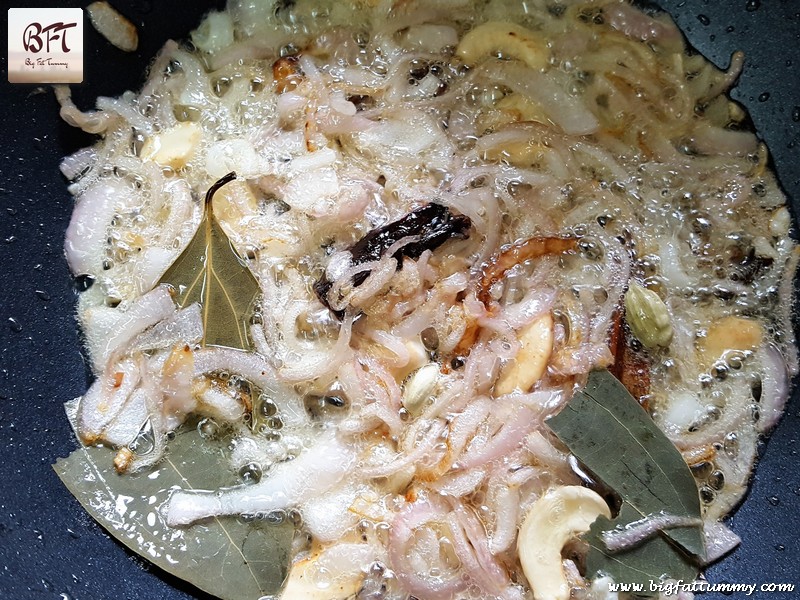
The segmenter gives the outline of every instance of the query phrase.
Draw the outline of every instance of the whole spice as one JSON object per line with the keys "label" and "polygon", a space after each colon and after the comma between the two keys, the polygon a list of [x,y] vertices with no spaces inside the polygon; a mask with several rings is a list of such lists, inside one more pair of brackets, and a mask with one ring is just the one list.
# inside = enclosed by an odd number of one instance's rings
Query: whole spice
{"label": "whole spice", "polygon": [[668,308],[656,292],[645,288],[632,281],[625,295],[625,301],[626,319],[634,336],[645,346],[649,348],[664,347],[668,346],[672,338],[673,332]]}
{"label": "whole spice", "polygon": [[[396,221],[375,229],[347,249],[351,256],[351,265],[355,266],[367,262],[381,259],[391,246],[403,238],[411,236],[418,236],[417,240],[405,245],[393,254],[394,258],[408,257],[417,258],[426,250],[433,250],[450,239],[462,239],[468,237],[471,222],[467,216],[453,214],[447,207],[437,203],[430,203],[409,213]],[[328,293],[334,284],[324,274],[314,285],[314,290],[322,303],[330,308]],[[353,276],[353,285],[357,286],[364,282],[369,274],[369,270]],[[398,260],[398,268],[403,263]],[[340,311],[334,311],[340,317]]]}
{"label": "whole spice", "polygon": [[214,215],[212,201],[215,193],[222,186],[236,179],[235,173],[229,173],[212,185],[206,194],[204,215],[193,239],[163,275],[159,283],[169,284],[175,291],[177,304],[181,309],[198,301],[201,307],[204,330],[202,345],[222,346],[246,350],[252,347],[247,331],[247,323],[259,291],[259,285],[249,268],[245,259],[237,253]]}

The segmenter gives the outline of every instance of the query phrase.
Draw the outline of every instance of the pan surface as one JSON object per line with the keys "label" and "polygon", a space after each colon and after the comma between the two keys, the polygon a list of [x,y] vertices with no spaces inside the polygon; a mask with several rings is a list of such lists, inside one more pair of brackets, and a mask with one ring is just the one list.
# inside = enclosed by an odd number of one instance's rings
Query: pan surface
{"label": "pan surface", "polygon": [[[65,456],[77,446],[62,409],[63,402],[83,393],[89,381],[73,316],[75,295],[62,252],[63,238],[73,203],[57,167],[61,157],[93,141],[60,121],[51,90],[4,82],[0,105],[0,274],[0,556],[0,598],[86,600],[153,598],[168,600],[207,599],[206,595],[149,565],[109,537],[82,509],[61,484],[50,466],[58,456]],[[673,15],[693,45],[717,64],[726,67],[732,51],[742,49],[747,56],[745,71],[732,95],[747,107],[759,133],[769,146],[780,181],[793,202],[794,214],[800,213],[800,4],[792,0],[661,0],[660,5]],[[709,581],[737,583],[793,583],[799,591],[794,593],[756,593],[751,597],[779,599],[800,595],[800,479],[797,456],[800,427],[800,396],[796,391],[780,424],[762,450],[752,489],[729,523],[742,538],[741,548],[706,572]],[[112,47],[86,23],[84,83],[72,87],[77,105],[89,109],[98,95],[115,95],[141,86],[147,64],[167,38],[184,38],[209,8],[221,8],[224,1],[188,3],[177,0],[117,0],[113,3],[139,27],[140,50],[128,55]],[[45,2],[50,5],[85,6],[79,2]],[[703,599],[716,600],[724,596],[705,594]]]}

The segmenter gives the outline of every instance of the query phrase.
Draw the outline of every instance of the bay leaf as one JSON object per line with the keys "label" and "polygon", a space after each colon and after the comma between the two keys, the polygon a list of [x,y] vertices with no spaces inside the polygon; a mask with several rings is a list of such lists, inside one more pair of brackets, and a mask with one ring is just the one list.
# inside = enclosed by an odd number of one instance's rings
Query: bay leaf
{"label": "bay leaf", "polygon": [[694,581],[699,571],[697,565],[683,552],[664,536],[658,534],[630,549],[614,552],[607,550],[602,538],[602,532],[620,528],[641,518],[640,514],[629,503],[623,503],[616,518],[611,520],[601,515],[592,525],[589,532],[583,535],[582,539],[589,544],[590,549],[586,558],[587,573],[592,575],[602,573],[611,576],[616,583],[637,584],[643,587],[636,595],[655,596],[659,592],[650,590],[650,581],[658,582],[665,578],[687,581]]}
{"label": "bay leaf", "polygon": [[213,213],[213,196],[218,189],[236,178],[235,173],[229,173],[212,185],[206,194],[203,217],[193,238],[184,250],[167,270],[159,282],[171,285],[177,292],[177,302],[181,309],[197,301],[201,306],[204,329],[203,345],[223,346],[251,351],[252,347],[247,330],[247,323],[256,297],[260,290],[258,283],[248,267],[246,261],[238,254]]}
{"label": "bay leaf", "polygon": [[161,509],[173,489],[218,489],[232,484],[225,442],[205,440],[194,429],[181,432],[170,442],[168,456],[150,471],[119,476],[113,466],[113,450],[102,447],[82,447],[55,463],[54,469],[65,485],[92,517],[114,537],[129,548],[160,568],[223,600],[253,600],[278,593],[288,572],[293,528],[289,524],[273,525],[258,521],[247,523],[234,517],[209,520],[186,528],[171,528],[166,526]]}
{"label": "bay leaf", "polygon": [[[678,516],[697,518],[701,516],[698,490],[694,478],[680,453],[623,385],[607,370],[598,370],[591,373],[584,389],[575,394],[560,413],[548,419],[547,424],[578,459],[611,488],[636,512],[635,520],[662,512]],[[661,533],[690,553],[702,558],[705,552],[702,531],[698,526],[666,530]]]}

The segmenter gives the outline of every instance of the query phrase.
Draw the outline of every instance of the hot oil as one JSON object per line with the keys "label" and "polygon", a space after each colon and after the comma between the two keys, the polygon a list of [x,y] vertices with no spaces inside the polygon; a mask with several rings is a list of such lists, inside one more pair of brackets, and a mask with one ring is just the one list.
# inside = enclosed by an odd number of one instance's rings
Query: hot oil
{"label": "hot oil", "polygon": [[[676,317],[675,350],[653,350],[654,418],[662,418],[674,393],[690,391],[705,411],[681,435],[688,437],[729,417],[736,390],[758,374],[758,360],[744,352],[701,368],[693,357],[709,323],[721,315],[742,314],[768,321],[776,309],[781,262],[787,253],[786,219],[780,212],[781,195],[770,175],[756,174],[764,158],[755,153],[732,178],[708,157],[696,173],[687,164],[699,151],[687,129],[666,142],[677,158],[652,142],[665,131],[663,122],[642,128],[641,140],[630,137],[637,127],[615,121],[621,112],[592,51],[549,61],[569,98],[594,99],[602,129],[592,140],[566,136],[541,114],[510,117],[497,108],[520,93],[463,63],[449,46],[436,56],[397,57],[408,26],[393,32],[370,31],[366,14],[349,18],[346,36],[331,29],[343,19],[340,5],[303,3],[300,10],[278,9],[276,23],[256,22],[252,27],[271,27],[281,45],[219,65],[204,56],[209,96],[194,104],[181,101],[180,88],[186,69],[177,64],[169,68],[165,83],[141,110],[147,116],[170,105],[170,119],[199,125],[204,133],[198,149],[181,167],[162,169],[163,181],[187,180],[197,208],[208,180],[208,150],[222,139],[245,140],[256,159],[265,157],[268,173],[239,160],[240,176],[256,191],[258,212],[222,222],[255,271],[281,293],[290,288],[289,270],[300,273],[299,297],[310,305],[288,327],[267,340],[273,346],[296,340],[307,350],[328,350],[341,332],[338,320],[315,303],[311,284],[321,275],[330,255],[430,198],[443,197],[474,219],[475,232],[461,247],[469,259],[449,259],[470,276],[501,245],[545,234],[580,237],[577,251],[518,266],[498,298],[504,308],[521,302],[532,279],[561,291],[555,311],[564,316],[561,340],[578,339],[592,319],[619,301],[619,283],[610,282],[606,265],[631,260],[633,277],[664,299]],[[275,464],[295,459],[328,428],[353,426],[363,408],[376,400],[359,389],[351,396],[330,372],[318,381],[299,382],[293,390],[253,390],[253,405],[246,426],[226,448],[236,484],[257,485]],[[106,274],[98,287],[117,302],[134,293],[120,281],[129,277],[153,230],[170,215],[169,205],[159,205],[160,182],[113,166],[118,158],[138,159],[145,134],[125,130],[116,142],[125,151],[107,156],[99,177],[122,179],[136,191],[136,201],[120,209],[109,226]],[[422,147],[412,158],[394,145],[369,148],[367,128],[326,137],[312,127],[315,114],[330,112],[334,103],[314,78],[330,78],[335,92],[345,89],[353,68],[369,83],[337,100],[375,124],[392,120],[400,105],[411,105],[426,118],[412,121],[406,112],[395,120],[418,136],[428,135],[445,150],[438,155]],[[333,149],[343,193],[362,178],[370,182],[364,217],[320,214],[290,202],[285,185],[297,176],[292,161]],[[579,13],[553,4],[543,11],[524,1],[487,4],[481,19],[511,19],[559,42],[566,20],[577,19],[595,41],[607,33],[602,11],[591,8]],[[364,542],[387,545],[392,514],[415,499],[416,489],[402,473],[370,482],[376,514],[366,515],[353,529]],[[711,506],[737,485],[735,460],[746,462],[751,439],[727,428],[714,457],[695,470],[704,505]],[[306,53],[321,71],[307,74],[282,100],[301,95],[297,109],[281,113],[271,74],[274,60]],[[401,448],[400,437],[377,419],[346,434],[358,449],[381,447],[379,459],[391,460]],[[664,116],[685,122],[689,107],[672,104],[680,86],[668,84],[657,98],[647,81],[615,82],[635,99],[647,98]],[[494,159],[479,151],[482,136],[503,132],[505,127],[528,127],[532,134],[523,147],[528,162],[516,162],[507,147]],[[290,510],[244,516],[248,524],[308,528],[307,514]],[[430,578],[444,578],[462,565],[442,530]],[[367,327],[391,329],[394,305],[387,300],[379,310],[364,311],[355,325],[357,339]],[[436,352],[462,321],[444,319],[455,327],[424,328],[426,350]],[[271,334],[284,308],[267,305],[277,295],[266,298],[255,324]],[[197,425],[204,443],[214,444],[230,430],[208,417]],[[496,518],[483,488],[468,499],[490,529]],[[364,598],[382,598],[392,574],[379,569],[367,577],[375,586]],[[269,356],[277,370],[301,358],[294,349]],[[496,363],[474,368],[489,394]],[[765,339],[784,343],[780,324],[765,328]],[[321,570],[316,575],[318,588],[331,587],[335,574]],[[386,98],[381,91],[388,78],[398,82],[397,94]],[[405,432],[418,417],[405,411],[399,419]],[[493,52],[498,66],[516,60],[512,54]],[[473,27],[468,18],[454,24],[460,37]],[[434,459],[449,451],[445,440],[433,447]],[[618,134],[602,154],[592,145]],[[480,589],[471,583],[463,597],[480,597]],[[363,338],[349,346],[367,353]],[[528,500],[538,492],[532,483],[525,490]],[[559,479],[543,468],[543,482]],[[335,199],[327,198],[319,207],[336,207]],[[421,296],[409,304],[409,312],[425,300]],[[490,226],[494,216],[499,224],[496,238]],[[363,455],[358,468],[372,466]],[[434,274],[443,259],[433,257]],[[485,130],[474,128],[479,116]]]}

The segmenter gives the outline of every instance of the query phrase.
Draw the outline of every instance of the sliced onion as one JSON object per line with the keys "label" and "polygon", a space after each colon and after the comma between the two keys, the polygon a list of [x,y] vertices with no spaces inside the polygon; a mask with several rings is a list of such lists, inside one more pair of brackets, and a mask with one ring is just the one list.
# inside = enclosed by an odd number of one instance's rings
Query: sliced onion
{"label": "sliced onion", "polygon": [[484,76],[506,85],[514,91],[534,100],[550,119],[566,133],[572,135],[589,135],[599,130],[599,122],[581,98],[568,94],[562,84],[552,71],[546,75],[515,61],[488,60],[478,67]]}
{"label": "sliced onion", "polygon": [[128,445],[136,439],[148,417],[148,409],[145,396],[146,392],[140,388],[136,388],[126,402],[123,408],[104,430],[103,441],[116,447],[122,447]]}
{"label": "sliced onion", "polygon": [[435,452],[435,446],[441,441],[441,437],[446,427],[443,421],[436,419],[429,424],[427,432],[425,432],[421,440],[406,455],[400,455],[393,460],[383,465],[363,468],[360,472],[362,476],[368,478],[385,477],[397,472],[407,466],[414,465],[418,463]]}
{"label": "sliced onion", "polygon": [[[397,270],[397,260],[388,255],[379,260],[367,262],[347,267],[333,282],[331,289],[328,294],[331,308],[335,310],[344,310],[348,304],[358,305],[358,301],[365,301],[380,291],[383,287],[387,285]],[[357,275],[366,272],[370,273],[358,287],[352,287],[352,279]],[[346,293],[342,293],[346,288],[352,288]]]}
{"label": "sliced onion", "polygon": [[195,303],[178,311],[168,318],[155,325],[150,329],[137,336],[132,342],[131,351],[141,351],[168,348],[180,342],[187,344],[193,344],[198,342],[202,339],[203,331],[203,323],[199,304]]}
{"label": "sliced onion", "polygon": [[104,0],[88,4],[87,10],[90,20],[95,29],[112,44],[123,51],[132,52],[138,48],[138,34],[135,26]]}
{"label": "sliced onion", "polygon": [[239,350],[222,347],[206,347],[195,352],[194,359],[195,375],[202,375],[217,372],[226,372],[240,375],[263,389],[273,389],[276,379],[274,368],[262,356]]}
{"label": "sliced onion", "polygon": [[152,121],[148,119],[139,111],[137,106],[132,102],[134,97],[124,95],[120,98],[98,97],[96,101],[97,108],[107,113],[115,113],[127,122],[132,127],[141,132],[149,135],[153,133],[153,128]]}
{"label": "sliced onion", "polygon": [[71,92],[69,87],[65,85],[56,85],[54,88],[56,97],[60,105],[60,115],[62,119],[70,125],[82,129],[88,133],[97,134],[104,133],[109,126],[112,118],[109,114],[100,111],[95,111],[83,112],[78,109],[71,99]]}
{"label": "sliced onion", "polygon": [[62,173],[68,180],[72,181],[77,179],[86,171],[93,166],[97,158],[97,153],[93,148],[87,147],[79,150],[63,159],[59,166]]}
{"label": "sliced onion", "polygon": [[473,452],[468,452],[460,458],[455,468],[466,469],[482,465],[497,459],[510,453],[521,445],[527,434],[538,426],[539,420],[534,412],[527,407],[523,407],[513,413],[513,418],[505,422],[499,431],[481,448]]}
{"label": "sliced onion", "polygon": [[696,527],[703,524],[702,519],[678,515],[659,514],[649,516],[641,520],[630,523],[622,529],[614,529],[602,532],[601,537],[607,549],[611,552],[623,551],[635,547],[663,530],[680,527]]}
{"label": "sliced onion", "polygon": [[236,423],[240,421],[244,415],[245,411],[243,406],[237,399],[215,387],[210,386],[204,390],[199,399],[199,404],[191,409],[216,420],[223,423]]}
{"label": "sliced onion", "polygon": [[[567,455],[558,449],[539,431],[535,431],[526,438],[525,444],[525,448],[533,457],[535,462],[544,466],[553,473],[558,475],[561,479],[570,482],[576,478],[572,475]],[[523,475],[512,475],[513,480],[522,479],[531,475],[522,470]]]}
{"label": "sliced onion", "polygon": [[[426,577],[411,565],[408,554],[410,545],[416,532],[429,523],[442,523],[446,521],[447,515],[443,508],[426,501],[409,504],[398,512],[392,523],[389,535],[388,551],[390,564],[405,590],[421,598],[432,600],[447,600],[466,588],[468,582],[457,572],[447,577]],[[438,556],[440,550],[436,549],[429,552]]]}
{"label": "sliced onion", "polygon": [[310,533],[317,542],[327,543],[336,542],[344,538],[350,529],[356,525],[360,517],[355,511],[349,509],[355,502],[359,492],[359,488],[345,481],[341,485],[325,494],[310,499],[302,505],[301,510],[304,529]]}
{"label": "sliced onion", "polygon": [[788,339],[783,348],[787,367],[791,376],[796,375],[800,370],[793,324],[794,288],[800,262],[800,248],[795,247],[791,253],[783,269],[782,278],[778,291],[779,305],[778,313],[783,330],[787,335]]}
{"label": "sliced onion", "polygon": [[742,51],[737,51],[732,54],[730,64],[728,69],[723,76],[718,78],[703,95],[698,101],[705,104],[711,100],[722,94],[732,87],[743,71],[745,56]]}
{"label": "sliced onion", "polygon": [[511,585],[507,575],[490,551],[486,532],[478,518],[468,509],[459,503],[455,503],[454,509],[447,518],[451,529],[453,546],[465,570],[476,583],[487,593],[492,595],[502,597],[502,592]]}
{"label": "sliced onion", "polygon": [[504,306],[496,317],[489,317],[480,319],[480,324],[485,327],[495,328],[494,323],[499,320],[511,328],[519,329],[532,322],[550,310],[555,302],[556,294],[555,290],[550,288],[530,289],[519,303]]}
{"label": "sliced onion", "polygon": [[461,472],[455,472],[446,474],[430,484],[431,488],[446,496],[460,497],[468,495],[474,492],[482,483],[486,476],[486,471],[482,468],[473,469]]}
{"label": "sliced onion", "polygon": [[[360,359],[369,370],[369,374],[380,389],[375,388],[375,392],[380,394],[386,397],[386,403],[389,408],[395,410],[399,410],[401,406],[401,391],[393,375],[381,364],[380,360],[370,356],[365,356]],[[359,371],[363,373],[363,368]]]}
{"label": "sliced onion", "polygon": [[235,43],[212,55],[208,58],[209,64],[212,70],[218,70],[228,65],[243,61],[263,59],[276,55],[272,44],[280,43],[277,39],[273,39],[271,44],[267,45],[265,40],[245,40]]}
{"label": "sliced onion", "polygon": [[784,411],[786,403],[789,397],[790,383],[788,370],[784,359],[778,349],[772,344],[768,344],[762,348],[762,363],[763,369],[761,375],[762,388],[759,409],[760,418],[757,423],[757,427],[760,432],[766,432],[776,426]]}
{"label": "sliced onion", "polygon": [[[355,416],[356,418],[343,421],[338,427],[342,432],[350,434],[357,434],[364,433],[375,430],[378,426],[377,423],[384,423],[388,428],[392,436],[400,436],[403,429],[403,423],[398,412],[393,411],[384,404],[373,402],[360,409]],[[402,470],[402,465],[397,468]]]}
{"label": "sliced onion", "polygon": [[65,249],[68,264],[73,275],[91,275],[97,277],[102,273],[108,227],[115,213],[131,201],[133,191],[119,181],[103,181],[95,184],[84,191],[77,199],[66,234]]}
{"label": "sliced onion", "polygon": [[454,47],[458,45],[458,34],[454,28],[446,25],[437,25],[426,23],[409,27],[403,34],[403,41],[405,46],[413,50],[425,52],[438,52],[449,46]]}
{"label": "sliced onion", "polygon": [[494,501],[492,505],[494,516],[494,528],[489,539],[489,547],[493,555],[498,555],[511,547],[515,540],[517,533],[519,513],[519,487],[509,485],[508,482],[501,482],[489,487],[494,489]]}
{"label": "sliced onion", "polygon": [[230,488],[221,492],[216,491],[178,490],[171,495],[166,507],[166,523],[172,527],[185,526],[205,518],[232,515],[263,513],[299,505],[332,489],[355,464],[355,457],[351,447],[333,438],[325,438],[292,461],[281,463],[272,468],[269,475],[256,484]]}
{"label": "sliced onion", "polygon": [[349,345],[353,321],[352,315],[346,315],[341,325],[337,341],[329,351],[309,351],[299,360],[290,364],[285,364],[279,368],[277,375],[282,381],[293,382],[306,381],[332,373],[350,356]]}
{"label": "sliced onion", "polygon": [[129,343],[139,334],[148,328],[173,315],[176,309],[168,287],[163,285],[134,300],[128,307],[111,308],[103,306],[92,307],[85,312],[84,319],[86,335],[95,371],[99,372],[105,368],[116,353],[125,351]]}
{"label": "sliced onion", "polygon": [[619,3],[604,7],[603,12],[605,19],[610,26],[627,36],[645,42],[654,42],[675,50],[680,51],[682,44],[682,35],[673,22],[669,19],[657,20],[638,9],[626,3]]}
{"label": "sliced onion", "polygon": [[469,439],[474,435],[481,423],[485,421],[491,409],[491,404],[487,397],[477,397],[465,407],[462,412],[454,417],[450,426],[450,432],[448,440],[448,446],[450,450],[452,460],[458,460]]}
{"label": "sliced onion", "polygon": [[138,361],[127,359],[118,364],[108,376],[104,375],[97,379],[81,399],[78,406],[77,421],[77,427],[79,435],[84,442],[92,444],[104,438],[105,430],[111,422],[123,412],[131,394],[138,384],[140,377],[140,369]]}
{"label": "sliced onion", "polygon": [[[166,431],[172,431],[185,421],[187,416],[195,410],[198,404],[193,388],[194,370],[193,352],[186,346],[173,349],[162,368],[159,386],[161,393],[161,413]],[[220,417],[226,412],[215,408],[223,403],[212,399],[216,391],[209,388],[202,397],[210,408],[209,413],[216,417]],[[237,418],[243,413],[240,408]]]}
{"label": "sliced onion", "polygon": [[757,150],[759,142],[754,133],[747,131],[741,131],[731,130],[705,123],[695,127],[692,146],[697,152],[708,155],[729,155],[744,156],[753,153]]}
{"label": "sliced onion", "polygon": [[391,361],[391,366],[395,368],[401,368],[406,366],[410,360],[410,353],[402,339],[383,330],[378,329],[368,331],[367,334],[371,339],[390,352],[394,357]]}
{"label": "sliced onion", "polygon": [[741,538],[723,523],[714,521],[714,522],[705,522],[703,531],[705,543],[705,558],[704,565],[711,564],[730,552],[741,543]]}
{"label": "sliced onion", "polygon": [[679,435],[669,429],[665,433],[679,450],[684,450],[712,445],[717,442],[721,442],[729,432],[749,429],[743,424],[752,419],[752,412],[751,408],[752,398],[749,389],[739,389],[736,394],[729,395],[726,399],[726,403],[719,418],[691,433],[683,433]]}

